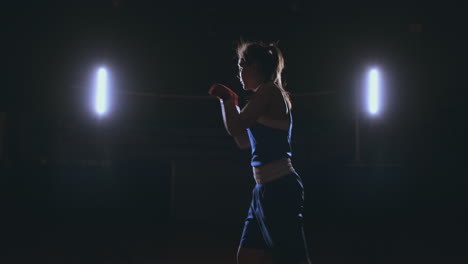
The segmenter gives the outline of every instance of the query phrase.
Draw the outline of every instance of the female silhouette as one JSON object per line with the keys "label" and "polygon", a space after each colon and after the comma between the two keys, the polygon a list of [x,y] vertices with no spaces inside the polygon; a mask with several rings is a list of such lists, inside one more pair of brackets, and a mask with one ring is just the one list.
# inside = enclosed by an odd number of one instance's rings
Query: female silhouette
{"label": "female silhouette", "polygon": [[295,264],[310,263],[303,227],[303,216],[304,188],[300,177],[293,168],[291,161],[291,137],[292,125],[291,102],[282,84],[281,75],[284,65],[284,59],[281,51],[276,44],[266,44],[259,42],[241,42],[237,49],[239,74],[239,78],[244,90],[252,90],[253,94],[248,103],[240,110],[238,106],[238,95],[229,88],[221,84],[215,84],[210,87],[209,94],[220,99],[223,119],[226,130],[234,139],[241,149],[250,148],[252,153],[251,164],[256,184],[252,192],[252,201],[250,205],[241,238],[236,261],[240,264],[259,263]]}

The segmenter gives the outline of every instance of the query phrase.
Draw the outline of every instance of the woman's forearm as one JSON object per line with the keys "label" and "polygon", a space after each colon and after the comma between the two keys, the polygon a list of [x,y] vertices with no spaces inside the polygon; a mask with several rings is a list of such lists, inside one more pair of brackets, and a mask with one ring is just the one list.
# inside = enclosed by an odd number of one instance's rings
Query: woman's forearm
{"label": "woman's forearm", "polygon": [[250,148],[250,143],[246,128],[243,128],[240,121],[240,109],[231,101],[221,101],[222,112],[224,124],[228,134],[232,136],[237,145],[241,149],[245,149]]}
{"label": "woman's forearm", "polygon": [[245,133],[246,128],[242,126],[239,112],[240,112],[239,108],[235,105],[233,100],[221,100],[220,103],[221,103],[222,113],[224,123],[226,130],[228,134],[234,137],[235,137],[241,134]]}

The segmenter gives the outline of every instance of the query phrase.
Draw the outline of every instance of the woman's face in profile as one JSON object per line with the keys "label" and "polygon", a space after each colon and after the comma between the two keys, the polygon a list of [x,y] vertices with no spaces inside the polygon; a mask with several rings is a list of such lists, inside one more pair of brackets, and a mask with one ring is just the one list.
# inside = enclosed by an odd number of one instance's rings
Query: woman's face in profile
{"label": "woman's face in profile", "polygon": [[238,64],[239,72],[237,77],[238,77],[242,85],[244,90],[253,90],[255,87],[255,73],[253,65],[248,65],[243,59],[239,59]]}

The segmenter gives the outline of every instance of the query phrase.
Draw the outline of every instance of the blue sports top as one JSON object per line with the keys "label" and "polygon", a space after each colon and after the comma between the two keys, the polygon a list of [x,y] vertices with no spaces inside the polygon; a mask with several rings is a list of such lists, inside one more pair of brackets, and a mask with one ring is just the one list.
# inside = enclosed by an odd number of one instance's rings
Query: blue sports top
{"label": "blue sports top", "polygon": [[292,119],[291,111],[288,109],[290,123],[288,131],[269,127],[257,122],[249,128],[247,130],[250,141],[252,154],[251,165],[255,167],[266,164],[273,161],[292,156],[291,143]]}

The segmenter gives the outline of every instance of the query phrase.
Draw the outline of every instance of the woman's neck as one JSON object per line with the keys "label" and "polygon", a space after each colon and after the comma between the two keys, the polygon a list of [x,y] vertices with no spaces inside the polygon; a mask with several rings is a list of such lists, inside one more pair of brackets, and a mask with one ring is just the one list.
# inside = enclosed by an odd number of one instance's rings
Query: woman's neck
{"label": "woman's neck", "polygon": [[257,86],[251,91],[255,92],[263,85],[269,83],[273,81],[265,80],[261,81],[263,82],[259,82]]}

